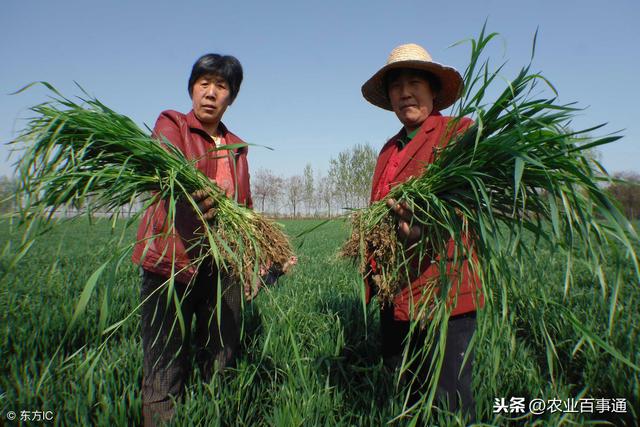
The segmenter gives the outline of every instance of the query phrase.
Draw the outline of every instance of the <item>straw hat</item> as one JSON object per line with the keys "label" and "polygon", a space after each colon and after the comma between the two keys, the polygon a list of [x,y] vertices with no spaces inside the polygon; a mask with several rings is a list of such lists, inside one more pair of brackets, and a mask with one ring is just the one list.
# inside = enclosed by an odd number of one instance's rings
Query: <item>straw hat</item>
{"label": "straw hat", "polygon": [[390,69],[407,68],[428,71],[440,80],[441,88],[434,100],[434,110],[442,110],[453,104],[459,97],[463,84],[463,80],[459,72],[454,68],[434,62],[428,52],[422,47],[416,44],[405,44],[397,47],[392,50],[385,65],[362,86],[362,93],[365,99],[374,105],[388,110],[392,110],[385,87],[384,80],[386,74]]}

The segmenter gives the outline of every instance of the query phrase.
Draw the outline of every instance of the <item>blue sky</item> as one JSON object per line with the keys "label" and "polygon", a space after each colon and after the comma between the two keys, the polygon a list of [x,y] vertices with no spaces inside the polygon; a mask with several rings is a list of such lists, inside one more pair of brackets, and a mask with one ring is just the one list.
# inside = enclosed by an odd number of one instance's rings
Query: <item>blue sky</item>
{"label": "blue sky", "polygon": [[621,130],[625,138],[601,150],[603,164],[609,171],[640,170],[640,111],[636,76],[640,69],[640,2],[633,0],[595,1],[591,0],[519,1],[496,0],[454,1],[323,1],[255,2],[187,1],[180,5],[174,1],[42,1],[4,0],[0,22],[0,175],[10,175],[15,157],[7,160],[9,150],[6,145],[21,127],[20,117],[28,116],[27,108],[46,99],[46,90],[38,88],[11,97],[7,94],[35,80],[48,80],[68,96],[77,95],[74,80],[107,105],[141,124],[153,125],[159,112],[168,108],[187,112],[191,106],[186,87],[191,65],[202,53],[215,52],[235,55],[242,62],[246,76],[238,98],[223,118],[229,128],[248,142],[274,147],[274,152],[255,146],[250,153],[251,170],[263,167],[284,175],[300,174],[306,162],[325,172],[331,157],[355,143],[369,143],[378,148],[401,127],[394,114],[369,105],[360,95],[361,84],[383,65],[392,47],[413,41],[426,47],[435,60],[463,70],[469,60],[469,46],[448,47],[457,41],[476,36],[487,18],[489,30],[502,34],[490,52],[494,64],[509,60],[503,76],[510,78],[528,61],[534,32],[540,27],[533,69],[542,71],[557,87],[561,102],[575,102],[588,109],[577,116],[572,127],[580,129],[607,122],[600,134]]}

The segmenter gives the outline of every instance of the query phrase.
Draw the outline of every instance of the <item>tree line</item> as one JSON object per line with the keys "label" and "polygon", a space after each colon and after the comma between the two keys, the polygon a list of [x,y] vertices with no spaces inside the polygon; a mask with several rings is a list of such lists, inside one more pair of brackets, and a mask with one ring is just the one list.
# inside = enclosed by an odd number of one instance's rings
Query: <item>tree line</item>
{"label": "tree line", "polygon": [[[327,173],[323,173],[319,170],[314,170],[311,164],[307,163],[299,174],[286,177],[275,173],[269,169],[260,169],[252,173],[251,182],[255,209],[270,216],[279,217],[331,217],[343,214],[350,209],[368,206],[371,189],[371,182],[378,152],[367,144],[359,144],[338,153],[337,157],[331,159]],[[635,220],[640,219],[640,174],[628,171],[614,174],[612,183],[608,185],[607,190],[618,203],[620,208],[629,219]],[[14,196],[18,187],[16,180],[0,176],[0,213],[14,213],[18,207]],[[132,207],[133,212],[138,207]]]}
{"label": "tree line", "polygon": [[328,171],[325,175],[319,170],[314,171],[311,164],[307,163],[299,174],[286,177],[279,175],[268,169],[260,169],[253,173],[251,178],[254,209],[271,216],[314,217],[330,217],[342,214],[348,209],[365,207],[369,201],[371,190],[371,182],[378,153],[368,144],[358,144],[339,153],[336,158],[331,158]]}

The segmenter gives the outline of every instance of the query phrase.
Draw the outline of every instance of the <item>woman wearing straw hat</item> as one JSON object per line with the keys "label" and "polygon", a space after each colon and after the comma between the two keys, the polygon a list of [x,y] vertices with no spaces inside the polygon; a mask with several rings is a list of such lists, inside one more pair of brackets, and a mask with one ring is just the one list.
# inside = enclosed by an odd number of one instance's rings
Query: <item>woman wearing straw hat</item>
{"label": "woman wearing straw hat", "polygon": [[[438,112],[450,106],[460,97],[463,81],[457,69],[434,62],[425,48],[415,44],[404,44],[393,49],[385,65],[361,87],[365,99],[374,105],[394,112],[404,127],[384,145],[379,155],[373,177],[371,202],[382,200],[394,186],[422,173],[425,165],[432,162],[436,147],[446,142],[454,132],[447,132],[452,118],[443,116]],[[451,294],[456,299],[452,306],[447,332],[446,348],[437,391],[437,398],[448,403],[450,411],[461,409],[473,417],[475,411],[471,387],[472,354],[463,365],[463,359],[476,326],[475,321],[476,306],[483,303],[475,297],[479,287],[477,277],[471,274],[466,259],[457,280],[451,287]],[[392,302],[381,305],[381,320],[382,354],[388,364],[395,365],[402,354],[403,346],[407,343],[410,352],[425,351],[426,332],[420,328],[409,334],[411,322],[417,320],[415,313],[420,311],[417,305],[426,304],[422,293],[439,278],[438,263],[422,259],[424,267],[404,285]],[[398,237],[407,247],[421,239],[423,228],[412,223],[412,213],[406,204],[390,199],[387,202],[394,213],[398,224]],[[414,373],[410,395],[412,404],[420,401],[420,392],[428,383],[428,362],[420,368],[410,367],[409,371]],[[367,275],[367,299],[375,292],[375,282]],[[472,124],[471,120],[466,118],[457,123],[458,133]],[[371,267],[375,275],[375,259]]]}

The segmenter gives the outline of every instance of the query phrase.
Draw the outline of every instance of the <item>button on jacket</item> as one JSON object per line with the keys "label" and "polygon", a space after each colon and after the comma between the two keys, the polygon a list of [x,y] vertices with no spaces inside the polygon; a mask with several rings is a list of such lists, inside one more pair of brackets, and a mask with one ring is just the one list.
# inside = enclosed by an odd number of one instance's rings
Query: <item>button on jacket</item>
{"label": "button on jacket", "polygon": [[[188,206],[182,203],[177,203],[175,231],[167,234],[171,226],[166,222],[168,203],[164,200],[160,200],[148,208],[141,219],[137,234],[137,242],[133,250],[132,261],[149,271],[168,278],[174,270],[178,282],[187,283],[197,274],[197,267],[189,264],[198,255],[201,247],[194,247],[190,242],[196,237],[198,228],[203,227],[202,223]],[[214,140],[204,129],[192,111],[185,115],[176,111],[167,110],[161,113],[155,125],[153,135],[161,141],[164,137],[183,153],[188,160],[196,161],[195,166],[211,179],[215,179],[220,153],[211,150],[216,148]],[[239,203],[252,209],[252,204],[247,157],[247,147],[242,147],[233,150],[234,161],[230,163],[235,169],[234,198]],[[242,143],[241,139],[229,131],[221,122],[218,130],[228,145]]]}
{"label": "button on jacket", "polygon": [[[421,176],[424,166],[433,162],[435,150],[441,144],[446,144],[453,134],[449,136],[445,135],[451,118],[434,111],[423,123],[414,137],[402,149],[396,142],[405,135],[403,129],[384,145],[378,157],[372,184],[371,203],[383,199],[393,187],[406,181],[411,177]],[[423,258],[420,263],[422,267],[419,276],[402,288],[399,294],[393,298],[394,320],[409,321],[412,317],[412,312],[418,312],[420,304],[428,303],[423,296],[423,291],[440,277],[438,263],[431,263],[430,259]],[[476,311],[476,292],[480,286],[479,278],[471,273],[467,260],[464,260],[459,271],[450,270],[449,275],[453,278],[449,296],[449,303],[454,304],[451,316]],[[457,133],[465,130],[473,123],[469,118],[463,118],[458,124]],[[372,281],[367,277],[367,300],[372,296]],[[452,238],[448,244],[449,256],[453,256],[454,243]],[[478,294],[480,305],[482,304],[482,297]],[[465,235],[462,241],[469,242]],[[457,292],[457,301],[452,301]]]}

